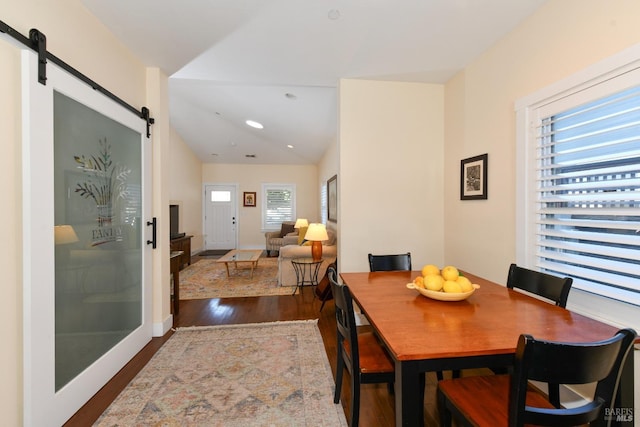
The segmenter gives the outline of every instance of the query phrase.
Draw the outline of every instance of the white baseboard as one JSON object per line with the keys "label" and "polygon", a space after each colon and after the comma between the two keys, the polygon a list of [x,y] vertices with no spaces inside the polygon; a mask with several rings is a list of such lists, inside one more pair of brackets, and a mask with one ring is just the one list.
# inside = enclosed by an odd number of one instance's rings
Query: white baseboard
{"label": "white baseboard", "polygon": [[169,313],[169,315],[164,321],[160,323],[156,322],[153,323],[153,329],[152,333],[153,337],[159,337],[163,336],[172,328],[173,324],[173,315]]}

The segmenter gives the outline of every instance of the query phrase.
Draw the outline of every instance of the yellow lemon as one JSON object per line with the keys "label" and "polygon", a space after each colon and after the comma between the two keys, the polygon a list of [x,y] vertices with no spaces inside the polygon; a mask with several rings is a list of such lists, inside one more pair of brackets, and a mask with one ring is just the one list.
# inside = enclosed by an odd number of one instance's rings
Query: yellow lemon
{"label": "yellow lemon", "polygon": [[424,287],[429,290],[436,291],[441,291],[443,287],[444,283],[444,279],[438,274],[433,274],[426,276],[424,279]]}
{"label": "yellow lemon", "polygon": [[443,278],[447,281],[456,281],[459,276],[459,272],[457,268],[453,266],[447,266],[442,269],[441,274]]}
{"label": "yellow lemon", "polygon": [[455,281],[448,280],[446,281],[445,281],[443,286],[444,292],[449,293],[461,293],[462,289],[459,283]]}
{"label": "yellow lemon", "polygon": [[468,292],[472,290],[473,288],[471,281],[467,278],[463,276],[459,276],[456,282],[461,286],[462,292]]}
{"label": "yellow lemon", "polygon": [[422,276],[427,277],[425,276],[434,275],[439,275],[440,271],[438,267],[434,265],[430,264],[429,265],[425,265],[422,269]]}
{"label": "yellow lemon", "polygon": [[426,287],[424,285],[424,278],[421,276],[419,276],[415,278],[413,282],[416,287],[422,288]]}

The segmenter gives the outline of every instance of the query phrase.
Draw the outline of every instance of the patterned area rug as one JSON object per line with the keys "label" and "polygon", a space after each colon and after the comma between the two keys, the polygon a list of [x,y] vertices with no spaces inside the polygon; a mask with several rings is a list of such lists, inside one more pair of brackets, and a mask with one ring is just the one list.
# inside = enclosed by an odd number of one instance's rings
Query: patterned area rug
{"label": "patterned area rug", "polygon": [[94,424],[94,426],[330,426],[347,426],[342,406],[333,404],[333,377],[316,320],[238,325],[179,328]]}
{"label": "patterned area rug", "polygon": [[277,258],[271,258],[261,257],[253,273],[253,278],[251,278],[251,270],[248,263],[240,263],[237,269],[233,264],[229,265],[230,278],[228,277],[224,263],[217,263],[215,259],[201,259],[182,270],[179,277],[180,283],[180,300],[232,297],[242,297],[280,295],[290,295],[293,291],[293,287],[282,287],[278,285],[277,280],[278,269],[277,264]]}

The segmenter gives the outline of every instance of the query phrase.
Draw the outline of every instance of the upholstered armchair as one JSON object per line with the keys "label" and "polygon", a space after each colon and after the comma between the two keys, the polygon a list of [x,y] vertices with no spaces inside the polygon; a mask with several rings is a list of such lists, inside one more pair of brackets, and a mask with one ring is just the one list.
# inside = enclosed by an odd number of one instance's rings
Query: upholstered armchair
{"label": "upholstered armchair", "polygon": [[268,232],[265,233],[266,247],[267,256],[271,256],[271,251],[279,252],[280,248],[286,245],[297,244],[298,240],[298,230],[294,229],[295,221],[286,221],[282,223],[280,230]]}
{"label": "upholstered armchair", "polygon": [[[280,248],[278,260],[278,284],[281,286],[296,286],[297,282],[295,271],[291,262],[292,258],[298,258],[311,257],[311,247],[309,244],[303,245],[299,245],[296,239],[296,243],[285,245]],[[335,230],[327,228],[328,240],[322,242],[323,251],[322,256],[323,262],[320,267],[318,273],[318,282],[323,278],[329,265],[336,261],[337,257],[337,240]]]}

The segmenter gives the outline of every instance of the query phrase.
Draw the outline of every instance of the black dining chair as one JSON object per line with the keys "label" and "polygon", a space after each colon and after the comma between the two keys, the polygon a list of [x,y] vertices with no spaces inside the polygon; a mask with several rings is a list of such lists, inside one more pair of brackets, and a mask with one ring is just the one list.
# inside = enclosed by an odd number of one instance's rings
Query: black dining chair
{"label": "black dining chair", "polygon": [[334,403],[339,403],[341,394],[343,375],[345,368],[351,377],[351,392],[350,427],[358,426],[360,409],[360,384],[387,383],[390,390],[393,390],[393,384],[395,380],[394,363],[374,334],[370,332],[358,332],[356,324],[352,298],[348,287],[337,280],[337,272],[334,267],[329,267],[327,271],[334,299],[337,328],[337,363],[335,383]]}
{"label": "black dining chair", "polygon": [[370,253],[368,255],[369,264],[371,272],[380,271],[409,271],[412,269],[410,252],[402,254],[380,255],[374,255]]}
{"label": "black dining chair", "polygon": [[573,279],[566,277],[561,277],[517,266],[516,264],[511,264],[509,268],[507,283],[507,287],[512,289],[517,288],[543,297],[555,303],[556,306],[566,308],[569,293],[572,285]]}
{"label": "black dining chair", "polygon": [[[516,288],[540,296],[559,307],[566,308],[569,293],[572,285],[573,279],[568,277],[561,277],[525,268],[512,263],[509,268],[507,280],[507,287],[512,289]],[[556,384],[548,384],[548,391],[549,399],[556,407],[560,407],[560,399],[559,386]],[[493,372],[500,373],[506,373],[506,369],[495,368]]]}
{"label": "black dining chair", "polygon": [[[521,426],[528,424],[554,426],[572,426],[588,424],[599,426],[609,425],[610,420],[605,416],[605,408],[613,408],[623,366],[637,336],[633,329],[623,329],[611,338],[597,342],[569,343],[539,340],[529,335],[520,335],[516,351],[513,375],[482,375],[439,381],[437,392],[441,426],[450,426],[453,417],[464,425],[485,426]],[[530,385],[531,380],[549,383],[574,385],[596,383],[595,393],[588,402],[573,408],[558,408],[538,389]]]}
{"label": "black dining chair", "polygon": [[[412,271],[411,256],[411,252],[401,254],[375,255],[368,253],[368,259],[370,268],[370,272],[383,271]],[[437,371],[436,374],[438,380],[443,379],[443,371]],[[456,370],[452,372],[452,377],[457,377],[460,375],[460,371]]]}

